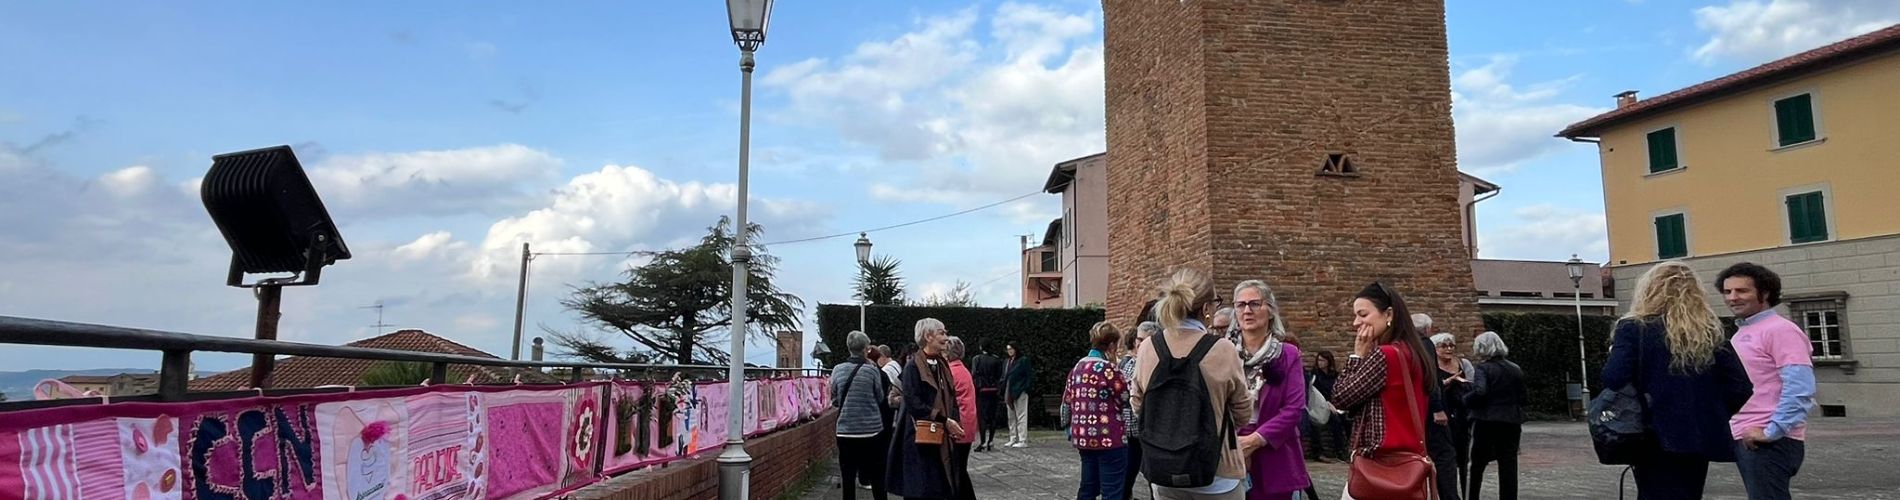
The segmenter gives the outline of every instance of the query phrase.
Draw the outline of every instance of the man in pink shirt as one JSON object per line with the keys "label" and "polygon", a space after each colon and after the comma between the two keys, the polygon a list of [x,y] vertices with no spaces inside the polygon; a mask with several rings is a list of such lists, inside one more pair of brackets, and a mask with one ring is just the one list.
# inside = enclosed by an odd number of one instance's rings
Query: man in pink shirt
{"label": "man in pink shirt", "polygon": [[1812,367],[1810,339],[1803,329],[1774,310],[1781,301],[1781,280],[1775,273],[1759,265],[1745,262],[1734,265],[1719,273],[1716,282],[1740,329],[1730,341],[1754,387],[1752,397],[1730,421],[1732,435],[1736,440],[1737,466],[1750,500],[1790,499],[1790,483],[1804,461],[1806,419],[1814,405],[1815,381]]}

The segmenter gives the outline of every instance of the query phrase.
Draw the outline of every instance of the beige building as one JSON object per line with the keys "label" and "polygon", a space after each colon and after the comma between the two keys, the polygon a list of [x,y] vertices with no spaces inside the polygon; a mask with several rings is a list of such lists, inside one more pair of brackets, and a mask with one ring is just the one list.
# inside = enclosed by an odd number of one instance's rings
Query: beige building
{"label": "beige building", "polygon": [[1056,163],[1043,188],[1046,193],[1062,195],[1062,218],[1051,221],[1039,245],[1030,248],[1026,237],[1023,246],[1023,306],[1035,308],[1061,307],[1069,308],[1104,304],[1107,298],[1108,284],[1107,194],[1106,171],[1108,160],[1105,152]]}
{"label": "beige building", "polygon": [[[1634,91],[1617,95],[1617,108],[1564,129],[1559,136],[1596,145],[1600,155],[1612,272],[1619,297],[1625,307],[1637,276],[1658,261],[1683,260],[1712,280],[1719,269],[1748,260],[1774,269],[1784,278],[1784,313],[1809,333],[1819,384],[1818,402],[1825,414],[1900,415],[1900,216],[1900,197],[1900,144],[1891,137],[1900,124],[1900,24],[1652,98],[1639,99]],[[1704,284],[1719,312],[1728,315],[1712,283]]]}
{"label": "beige building", "polygon": [[1038,245],[1031,247],[1029,236],[1022,236],[1021,266],[1022,270],[1022,308],[1065,308],[1062,293],[1064,289],[1062,265],[1058,253],[1063,226],[1061,218],[1050,223]]}

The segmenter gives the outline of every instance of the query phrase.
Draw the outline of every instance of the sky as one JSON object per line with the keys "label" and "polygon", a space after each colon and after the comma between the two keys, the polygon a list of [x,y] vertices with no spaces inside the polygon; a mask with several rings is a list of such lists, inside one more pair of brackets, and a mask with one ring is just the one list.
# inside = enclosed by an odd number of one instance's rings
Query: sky
{"label": "sky", "polygon": [[[230,254],[198,199],[197,185],[215,154],[276,145],[292,145],[355,256],[327,269],[319,286],[285,290],[280,339],[340,345],[392,328],[421,328],[504,357],[509,353],[521,241],[541,252],[622,252],[688,245],[736,204],[740,75],[722,4],[715,2],[313,2],[0,2],[0,294],[0,314],[248,338],[256,308],[249,291],[223,285]],[[907,2],[782,2],[773,13],[754,81],[750,215],[774,241],[853,232],[937,216],[1037,193],[1054,162],[1104,151],[1102,12],[1100,1],[919,1]],[[1564,125],[1607,110],[1623,89],[1653,96],[1900,21],[1900,3],[1883,0],[1778,0],[1526,2],[1450,0],[1447,9],[1459,167],[1505,188],[1478,208],[1479,251],[1483,258],[1603,260],[1607,247],[1595,148],[1550,137]],[[913,298],[972,283],[983,306],[1017,305],[1018,235],[1039,234],[1060,213],[1057,195],[1034,195],[970,214],[870,234],[877,254],[898,257]],[[588,329],[558,303],[576,286],[615,279],[637,259],[550,255],[534,260],[526,310],[527,336]],[[783,260],[778,282],[807,301],[807,346],[815,340],[814,305],[851,302],[855,236],[770,247]],[[11,346],[0,348],[0,370],[158,366],[156,352]],[[225,370],[247,364],[243,356],[199,354],[199,370]],[[747,359],[771,364],[769,342],[754,342]]]}

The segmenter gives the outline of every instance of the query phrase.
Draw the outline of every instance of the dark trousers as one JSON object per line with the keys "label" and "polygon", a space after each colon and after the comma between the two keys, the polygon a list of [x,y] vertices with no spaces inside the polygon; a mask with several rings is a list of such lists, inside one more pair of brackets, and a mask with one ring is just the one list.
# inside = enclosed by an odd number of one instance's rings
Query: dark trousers
{"label": "dark trousers", "polygon": [[[1427,452],[1434,464],[1453,464],[1456,460],[1456,453],[1451,444],[1448,427],[1428,421],[1426,425],[1427,429]],[[1459,500],[1463,497],[1459,493],[1459,477],[1455,466],[1435,467],[1439,500]]]}
{"label": "dark trousers", "polygon": [[994,391],[988,392],[979,391],[977,396],[979,432],[976,446],[987,447],[992,446],[995,433],[998,428],[1006,425],[1001,407],[1001,397],[999,393]]}
{"label": "dark trousers", "polygon": [[[1455,452],[1455,464],[1458,474],[1459,484],[1462,488],[1469,483],[1468,477],[1471,470],[1473,435],[1473,421],[1463,415],[1453,414],[1448,418],[1451,442]],[[1462,495],[1468,500],[1476,500],[1476,495],[1468,490]]]}
{"label": "dark trousers", "polygon": [[1705,457],[1662,452],[1654,460],[1634,465],[1632,470],[1638,489],[1638,500],[1694,500],[1703,498],[1709,462]]}
{"label": "dark trousers", "polygon": [[952,479],[957,481],[956,491],[958,499],[967,500],[972,500],[976,498],[973,491],[972,484],[968,470],[968,464],[973,444],[959,443],[952,448],[952,471],[956,477]]}
{"label": "dark trousers", "polygon": [[1081,482],[1077,496],[1077,500],[1093,500],[1099,496],[1104,500],[1123,500],[1124,482],[1127,470],[1127,449],[1124,447],[1105,450],[1078,450],[1081,458]]}
{"label": "dark trousers", "polygon": [[884,483],[885,465],[885,444],[888,439],[887,433],[882,433],[878,436],[863,438],[837,438],[843,496],[844,500],[855,500],[859,482],[871,485],[872,497],[876,500],[887,500],[887,495]]}
{"label": "dark trousers", "polygon": [[1494,461],[1498,463],[1499,499],[1504,500],[1515,500],[1517,496],[1518,455],[1521,439],[1522,425],[1502,422],[1476,421],[1471,432],[1473,440],[1469,455],[1471,461],[1466,498],[1472,500],[1479,499],[1485,469],[1488,463]]}
{"label": "dark trousers", "polygon": [[1735,445],[1738,470],[1750,500],[1786,500],[1791,498],[1790,487],[1791,480],[1799,471],[1805,457],[1805,442],[1785,437],[1779,440],[1759,445],[1752,451],[1738,440]]}
{"label": "dark trousers", "polygon": [[1135,486],[1137,473],[1139,474],[1142,455],[1142,449],[1138,438],[1130,437],[1127,441],[1127,454],[1125,471],[1122,476],[1123,483],[1122,498],[1127,499],[1133,499],[1132,490]]}

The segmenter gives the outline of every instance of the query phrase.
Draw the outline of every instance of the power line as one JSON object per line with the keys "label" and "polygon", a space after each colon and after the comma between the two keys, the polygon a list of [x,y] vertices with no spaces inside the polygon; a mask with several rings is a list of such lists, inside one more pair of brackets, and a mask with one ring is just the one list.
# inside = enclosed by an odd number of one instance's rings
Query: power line
{"label": "power line", "polygon": [[[763,243],[760,246],[783,245],[812,242],[851,236],[858,234],[889,230],[946,219],[996,207],[1033,196],[1045,193],[1045,190],[1038,190],[1011,198],[947,214],[897,224],[820,236]],[[582,252],[535,252],[532,256],[595,256],[610,255],[627,256],[656,254],[663,251]]]}

